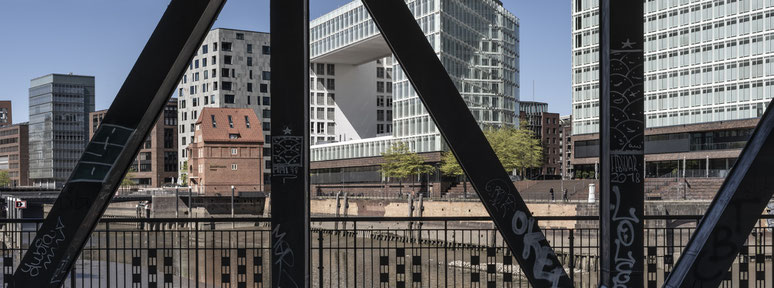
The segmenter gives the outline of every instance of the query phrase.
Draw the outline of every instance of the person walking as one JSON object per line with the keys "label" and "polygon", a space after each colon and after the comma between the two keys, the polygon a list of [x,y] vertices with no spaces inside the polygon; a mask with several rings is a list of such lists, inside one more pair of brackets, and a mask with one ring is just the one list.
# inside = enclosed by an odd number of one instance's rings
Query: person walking
{"label": "person walking", "polygon": [[568,189],[565,188],[563,194],[563,200],[564,202],[568,202],[569,201],[568,196]]}
{"label": "person walking", "polygon": [[553,201],[555,200],[555,196],[553,186],[552,189],[551,187],[549,191],[550,195],[550,200]]}

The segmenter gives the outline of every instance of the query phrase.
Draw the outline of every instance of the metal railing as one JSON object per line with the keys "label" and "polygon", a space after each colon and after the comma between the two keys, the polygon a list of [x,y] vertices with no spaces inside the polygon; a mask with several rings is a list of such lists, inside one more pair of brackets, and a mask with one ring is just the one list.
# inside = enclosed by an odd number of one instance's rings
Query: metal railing
{"label": "metal railing", "polygon": [[[469,287],[530,287],[526,279],[488,217],[354,217],[350,218],[313,218],[311,259],[313,287]],[[89,240],[65,283],[68,287],[270,287],[272,252],[280,256],[300,252],[271,249],[269,218],[152,219],[103,219]],[[549,242],[577,287],[596,287],[599,263],[597,217],[574,216],[570,217],[537,217]],[[645,223],[646,287],[660,286],[688,240],[700,216],[646,216]],[[768,224],[774,217],[763,215],[728,273],[721,287],[771,287],[774,282],[774,267],[772,263],[774,233]],[[2,288],[9,280],[30,243],[41,220],[8,220],[1,220]],[[38,266],[21,267],[32,275],[39,269],[53,265],[41,257]],[[50,243],[35,244],[43,257]]]}

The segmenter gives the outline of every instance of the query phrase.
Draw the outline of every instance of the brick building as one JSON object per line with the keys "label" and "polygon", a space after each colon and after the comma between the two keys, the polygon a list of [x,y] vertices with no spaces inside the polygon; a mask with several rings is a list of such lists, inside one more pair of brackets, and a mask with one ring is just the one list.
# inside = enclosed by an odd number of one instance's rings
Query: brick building
{"label": "brick building", "polygon": [[7,170],[11,181],[10,184],[11,187],[30,185],[29,180],[29,151],[28,147],[29,143],[28,127],[28,123],[24,123],[13,125],[12,118],[12,101],[0,101],[0,170]]}
{"label": "brick building", "polygon": [[188,163],[188,172],[190,185],[194,191],[207,195],[230,195],[232,185],[240,192],[264,192],[263,153],[264,138],[260,120],[251,108],[215,108],[205,107],[201,111],[195,126],[194,142],[189,144],[187,149],[189,157]]}
{"label": "brick building", "polygon": [[[29,130],[27,122],[22,124],[11,125],[0,128],[0,170],[7,170],[11,181],[10,186],[14,187],[19,186],[29,186],[29,163],[28,144]],[[9,108],[8,118],[10,122],[10,110]]]}
{"label": "brick building", "polygon": [[13,123],[12,120],[12,106],[11,101],[0,101],[0,127],[4,127],[9,126]]}
{"label": "brick building", "polygon": [[[147,187],[160,187],[177,183],[178,172],[177,131],[177,98],[172,98],[166,105],[162,114],[157,121],[143,145],[131,167],[132,170],[130,179],[138,186]],[[89,118],[89,137],[92,138],[108,110],[102,110],[90,113]]]}
{"label": "brick building", "polygon": [[544,179],[547,176],[557,176],[561,175],[561,154],[560,150],[561,142],[561,131],[559,118],[559,114],[548,112],[548,104],[542,102],[522,101],[518,105],[520,110],[519,117],[521,123],[527,126],[522,128],[531,130],[540,141],[543,152],[543,165],[538,169],[528,169],[526,177],[531,179],[536,178]]}

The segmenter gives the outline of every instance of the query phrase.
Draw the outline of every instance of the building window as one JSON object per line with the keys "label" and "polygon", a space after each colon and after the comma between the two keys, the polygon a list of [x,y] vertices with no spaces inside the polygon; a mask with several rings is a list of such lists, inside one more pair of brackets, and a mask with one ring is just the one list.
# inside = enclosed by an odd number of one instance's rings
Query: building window
{"label": "building window", "polygon": [[253,66],[252,62],[253,58],[251,57],[247,57],[247,66]]}
{"label": "building window", "polygon": [[335,65],[333,64],[327,64],[327,74],[330,75],[335,75]]}
{"label": "building window", "polygon": [[266,55],[270,55],[271,54],[270,47],[271,46],[264,46],[266,45],[262,46],[262,54]]}
{"label": "building window", "polygon": [[206,44],[202,46],[202,54],[207,54],[208,52],[208,45]]}
{"label": "building window", "polygon": [[237,133],[238,134],[229,134],[229,139],[237,139],[241,138],[241,135]]}
{"label": "building window", "polygon": [[378,81],[377,84],[376,88],[377,92],[383,93],[384,91],[384,82],[380,81]]}
{"label": "building window", "polygon": [[253,91],[252,87],[252,83],[247,83],[247,92],[251,92]]}
{"label": "building window", "polygon": [[266,97],[263,97],[263,105],[270,105],[270,101],[271,103],[270,99],[272,99],[268,96],[264,96]]}
{"label": "building window", "polygon": [[249,118],[248,116],[244,116],[245,118],[246,127],[249,128],[250,128],[250,123]]}
{"label": "building window", "polygon": [[212,126],[213,128],[217,128],[216,120],[214,115],[211,115]]}
{"label": "building window", "polygon": [[232,89],[232,82],[223,81],[221,85],[221,89],[224,90],[231,91]]}
{"label": "building window", "polygon": [[377,77],[380,78],[384,78],[384,72],[385,72],[383,67],[377,67]]}
{"label": "building window", "polygon": [[227,51],[227,52],[231,51],[231,48],[232,46],[230,42],[223,42],[222,41],[221,46],[222,51]]}
{"label": "building window", "polygon": [[238,148],[231,148],[231,155],[237,155],[238,153]]}
{"label": "building window", "polygon": [[232,56],[228,55],[225,55],[224,58],[224,64],[226,64],[231,65],[232,63]]}
{"label": "building window", "polygon": [[262,80],[268,81],[271,80],[271,75],[270,71],[262,71]]}
{"label": "building window", "polygon": [[335,90],[335,79],[330,78],[328,79],[327,80],[327,84],[326,88],[329,90]]}
{"label": "building window", "polygon": [[242,33],[236,33],[236,39],[239,40],[244,40],[244,34]]}
{"label": "building window", "polygon": [[175,136],[174,129],[170,128],[164,128],[164,148],[168,149],[171,148],[175,148],[174,142]]}
{"label": "building window", "polygon": [[260,88],[259,92],[264,93],[268,93],[268,85],[266,84],[260,84],[259,90]]}
{"label": "building window", "polygon": [[238,166],[237,168],[237,164],[231,164],[231,170],[237,170]]}
{"label": "building window", "polygon": [[264,131],[270,131],[271,129],[271,127],[270,122],[263,122],[262,129]]}
{"label": "building window", "polygon": [[229,115],[226,117],[228,118],[229,126],[230,128],[234,128],[233,124],[232,117],[233,116]]}
{"label": "building window", "polygon": [[271,116],[271,110],[267,109],[262,110],[263,118],[270,118]]}
{"label": "building window", "polygon": [[318,62],[317,67],[317,72],[316,70],[317,75],[325,75],[325,64],[319,64]]}
{"label": "building window", "polygon": [[247,44],[247,53],[252,53],[253,49],[253,48],[252,44]]}
{"label": "building window", "polygon": [[167,172],[176,172],[178,171],[177,158],[177,152],[164,152],[164,171]]}

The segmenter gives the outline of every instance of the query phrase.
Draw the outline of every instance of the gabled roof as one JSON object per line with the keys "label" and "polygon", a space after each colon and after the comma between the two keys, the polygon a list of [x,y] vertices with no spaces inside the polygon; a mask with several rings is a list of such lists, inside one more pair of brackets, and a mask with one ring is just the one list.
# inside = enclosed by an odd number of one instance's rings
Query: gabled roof
{"label": "gabled roof", "polygon": [[[261,124],[253,109],[247,108],[216,108],[206,107],[202,110],[196,124],[200,128],[196,132],[196,139],[200,133],[203,142],[214,142],[263,143],[264,141]],[[238,139],[230,139],[233,134],[239,135]],[[246,116],[249,123],[249,128],[247,127]],[[229,116],[231,116],[231,126],[229,122]],[[216,124],[213,127],[213,118]]]}

